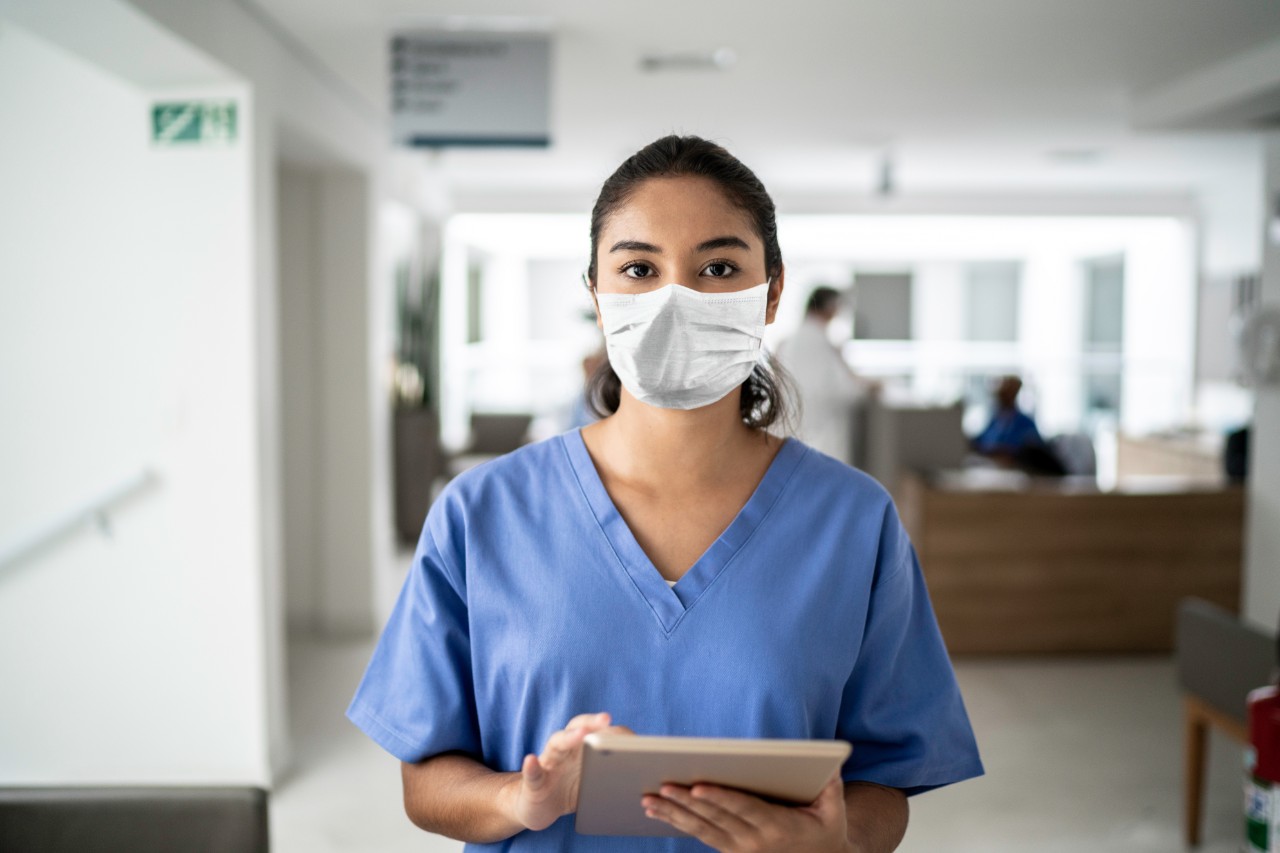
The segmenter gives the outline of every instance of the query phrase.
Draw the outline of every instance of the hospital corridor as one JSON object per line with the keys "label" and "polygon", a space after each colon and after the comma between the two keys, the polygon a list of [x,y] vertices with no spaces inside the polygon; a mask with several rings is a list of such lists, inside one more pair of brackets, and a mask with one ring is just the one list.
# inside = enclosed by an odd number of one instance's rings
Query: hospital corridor
{"label": "hospital corridor", "polygon": [[0,489],[0,851],[7,853],[407,853],[411,851],[828,851],[835,853],[1280,853],[1280,6],[1272,0],[822,0],[615,4],[546,0],[0,0]]}

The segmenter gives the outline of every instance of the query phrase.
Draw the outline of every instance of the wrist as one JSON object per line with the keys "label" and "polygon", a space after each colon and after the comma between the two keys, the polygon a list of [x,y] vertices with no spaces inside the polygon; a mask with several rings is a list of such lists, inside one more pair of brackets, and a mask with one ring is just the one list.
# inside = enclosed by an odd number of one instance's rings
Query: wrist
{"label": "wrist", "polygon": [[519,807],[522,782],[522,773],[518,771],[504,774],[505,778],[497,793],[496,802],[499,813],[504,820],[512,826],[515,832],[522,831],[529,828],[524,821]]}

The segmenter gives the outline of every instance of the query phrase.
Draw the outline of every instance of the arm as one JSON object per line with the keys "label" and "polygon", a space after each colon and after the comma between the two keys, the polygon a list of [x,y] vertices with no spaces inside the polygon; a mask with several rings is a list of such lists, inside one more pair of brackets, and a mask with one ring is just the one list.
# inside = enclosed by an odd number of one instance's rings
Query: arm
{"label": "arm", "polygon": [[446,753],[415,763],[401,762],[405,812],[413,824],[426,831],[473,843],[490,843],[510,837],[525,828],[515,820],[511,803],[514,783],[518,782],[520,774],[493,771],[471,757],[456,753]]}
{"label": "arm", "polygon": [[849,840],[857,853],[886,853],[897,848],[905,834],[908,822],[909,810],[906,796],[901,790],[864,782],[846,782],[843,787]]}
{"label": "arm", "polygon": [[580,775],[582,742],[588,734],[597,731],[632,733],[625,727],[611,726],[608,713],[577,716],[563,729],[550,736],[541,755],[526,755],[519,772],[497,772],[464,753],[443,753],[416,763],[401,762],[405,811],[411,822],[422,829],[467,842],[488,843],[504,840],[526,829],[542,830],[576,808]]}

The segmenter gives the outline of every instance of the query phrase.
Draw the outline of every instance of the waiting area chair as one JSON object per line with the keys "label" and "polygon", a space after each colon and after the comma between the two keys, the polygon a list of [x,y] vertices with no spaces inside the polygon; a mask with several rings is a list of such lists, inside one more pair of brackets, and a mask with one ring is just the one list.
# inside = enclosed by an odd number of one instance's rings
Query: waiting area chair
{"label": "waiting area chair", "polygon": [[0,788],[0,850],[10,853],[184,853],[266,853],[269,849],[267,791],[251,787],[209,788],[175,787],[149,788],[122,787],[118,788]]}
{"label": "waiting area chair", "polygon": [[1229,612],[1204,600],[1189,598],[1180,602],[1176,628],[1177,673],[1184,699],[1184,831],[1186,843],[1194,847],[1200,843],[1206,749],[1208,727],[1213,726],[1243,745],[1248,742],[1246,696],[1252,690],[1271,682],[1276,656],[1276,639],[1246,624]]}

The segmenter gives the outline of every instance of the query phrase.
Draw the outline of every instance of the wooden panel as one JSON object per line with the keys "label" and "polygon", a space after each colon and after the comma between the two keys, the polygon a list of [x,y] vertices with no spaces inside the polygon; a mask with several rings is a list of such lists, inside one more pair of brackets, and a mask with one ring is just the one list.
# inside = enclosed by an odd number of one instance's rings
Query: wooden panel
{"label": "wooden panel", "polygon": [[909,521],[940,627],[952,654],[991,653],[1156,652],[1172,649],[1176,603],[1188,594],[1204,598],[1235,612],[1239,603],[1245,497],[1239,489],[1168,494],[942,491],[916,483],[905,486],[903,516]]}

